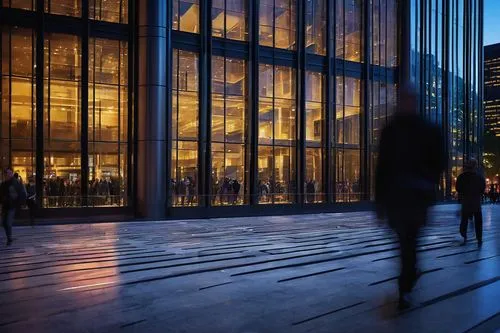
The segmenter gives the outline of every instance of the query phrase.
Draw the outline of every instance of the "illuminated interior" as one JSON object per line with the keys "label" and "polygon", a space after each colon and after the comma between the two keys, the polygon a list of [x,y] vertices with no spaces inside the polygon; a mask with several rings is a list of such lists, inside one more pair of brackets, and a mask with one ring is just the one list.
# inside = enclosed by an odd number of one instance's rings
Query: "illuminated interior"
{"label": "illuminated interior", "polygon": [[296,130],[296,102],[295,83],[296,78],[295,69],[288,67],[259,64],[259,128],[258,169],[259,203],[290,203],[295,201],[293,193],[296,193],[295,168],[296,154],[295,150]]}
{"label": "illuminated interior", "polygon": [[259,7],[259,37],[260,45],[283,49],[294,50],[296,49],[296,1],[290,0],[261,0]]}
{"label": "illuminated interior", "polygon": [[172,147],[171,178],[172,206],[198,206],[198,133],[199,121],[198,116],[199,112],[198,91],[199,74],[198,61],[198,55],[194,53],[180,50],[174,50],[173,55],[173,80],[172,103]]}
{"label": "illuminated interior", "polygon": [[306,126],[305,130],[306,134],[306,167],[305,171],[306,175],[304,187],[307,203],[316,203],[324,201],[323,176],[323,158],[326,142],[324,132],[326,124],[325,119],[325,109],[324,88],[325,77],[323,74],[314,72],[306,72]]}
{"label": "illuminated interior", "polygon": [[212,150],[212,176],[211,183],[212,205],[230,205],[247,203],[246,191],[247,187],[246,147],[247,127],[247,104],[246,63],[242,60],[220,57],[212,57],[212,124],[211,128]]}
{"label": "illuminated interior", "polygon": [[82,4],[81,0],[45,0],[45,12],[47,13],[61,15],[79,17],[81,17],[82,13]]}
{"label": "illuminated interior", "polygon": [[325,56],[326,54],[327,42],[326,38],[327,34],[327,0],[306,0],[306,48],[307,52]]}
{"label": "illuminated interior", "polygon": [[89,0],[89,19],[104,21],[116,23],[128,23],[128,0]]}
{"label": "illuminated interior", "polygon": [[199,0],[173,0],[173,30],[175,30],[193,33],[199,33]]}
{"label": "illuminated interior", "polygon": [[246,11],[247,5],[247,0],[212,0],[212,36],[217,37],[245,41],[248,35],[247,28],[247,15]]}

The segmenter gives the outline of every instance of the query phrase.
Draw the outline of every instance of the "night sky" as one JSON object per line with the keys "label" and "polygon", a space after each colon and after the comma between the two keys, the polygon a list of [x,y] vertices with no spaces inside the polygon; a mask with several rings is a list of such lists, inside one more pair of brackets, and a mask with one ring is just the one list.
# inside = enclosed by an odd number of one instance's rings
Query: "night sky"
{"label": "night sky", "polygon": [[485,10],[484,33],[484,45],[488,45],[498,43],[500,43],[500,0],[485,0]]}

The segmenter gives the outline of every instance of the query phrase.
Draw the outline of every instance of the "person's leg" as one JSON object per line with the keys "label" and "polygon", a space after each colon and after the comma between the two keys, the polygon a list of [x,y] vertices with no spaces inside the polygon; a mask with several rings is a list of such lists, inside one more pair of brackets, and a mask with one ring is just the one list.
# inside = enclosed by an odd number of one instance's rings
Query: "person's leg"
{"label": "person's leg", "polygon": [[400,293],[409,293],[413,288],[416,278],[417,274],[417,270],[416,266],[417,264],[416,249],[416,238],[417,234],[416,230],[411,230],[414,228],[407,228],[409,229],[399,231],[400,246],[401,256],[401,271],[399,281],[399,287]]}
{"label": "person's leg", "polygon": [[462,208],[461,217],[460,229],[460,233],[464,239],[464,244],[466,243],[467,239],[467,231],[468,221],[470,214],[467,212]]}
{"label": "person's leg", "polygon": [[12,242],[12,226],[14,218],[16,213],[16,209],[14,208],[15,209],[10,209],[8,210],[4,213],[2,215],[4,223],[4,227],[6,232],[7,240],[7,245],[10,245]]}
{"label": "person's leg", "polygon": [[2,209],[1,215],[2,225],[4,229],[6,235],[7,241],[10,239],[11,233],[10,235],[10,230],[8,225],[7,210]]}
{"label": "person's leg", "polygon": [[482,210],[480,209],[479,211],[474,214],[475,226],[476,239],[477,239],[479,245],[483,244],[482,243],[482,231],[483,227]]}

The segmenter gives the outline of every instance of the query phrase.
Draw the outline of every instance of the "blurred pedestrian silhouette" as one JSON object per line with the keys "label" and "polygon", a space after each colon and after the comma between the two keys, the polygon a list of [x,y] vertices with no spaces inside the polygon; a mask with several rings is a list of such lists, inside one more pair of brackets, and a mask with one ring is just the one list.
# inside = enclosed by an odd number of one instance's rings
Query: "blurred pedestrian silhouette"
{"label": "blurred pedestrian silhouette", "polygon": [[481,199],[486,187],[485,179],[478,170],[478,162],[474,159],[472,159],[465,164],[464,172],[457,178],[456,189],[459,195],[459,201],[461,204],[461,217],[460,232],[464,240],[464,245],[466,244],[467,238],[467,231],[468,221],[470,217],[474,216],[476,238],[480,247],[482,244],[482,218]]}
{"label": "blurred pedestrian silhouette", "polygon": [[446,156],[444,152],[444,141],[439,128],[428,123],[417,113],[417,97],[411,87],[400,91],[400,101],[398,110],[381,134],[378,163],[376,175],[376,200],[377,214],[379,218],[387,218],[389,225],[398,235],[400,246],[401,268],[399,280],[399,308],[404,309],[411,306],[409,295],[418,279],[416,249],[419,229],[426,223],[428,207],[435,202],[440,177],[446,166]]}
{"label": "blurred pedestrian silhouette", "polygon": [[2,215],[1,213],[2,222],[7,238],[7,246],[11,245],[12,241],[12,227],[13,221],[15,217],[16,211],[19,208],[20,204],[27,197],[22,198],[25,193],[24,189],[19,181],[14,176],[12,169],[8,168],[4,172],[4,180],[0,186],[0,201],[2,205]]}

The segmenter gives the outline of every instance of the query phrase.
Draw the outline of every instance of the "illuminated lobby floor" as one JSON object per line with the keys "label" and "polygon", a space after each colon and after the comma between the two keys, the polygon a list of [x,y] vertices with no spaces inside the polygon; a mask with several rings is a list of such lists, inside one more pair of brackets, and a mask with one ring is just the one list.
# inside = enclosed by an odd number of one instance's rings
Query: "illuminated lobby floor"
{"label": "illuminated lobby floor", "polygon": [[500,322],[500,206],[484,206],[484,245],[479,251],[471,230],[469,245],[461,247],[455,205],[437,207],[420,240],[419,257],[423,274],[414,293],[414,301],[421,304],[410,311],[398,314],[396,309],[397,244],[392,234],[377,224],[371,213],[326,214],[205,220],[64,225],[14,228],[15,244],[10,248],[0,247],[0,332],[9,332],[345,332],[499,332]]}

